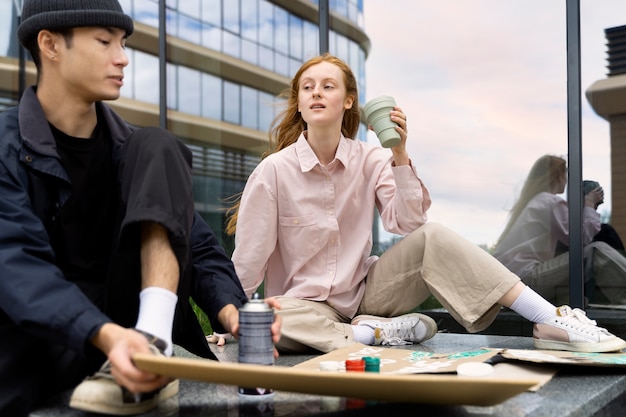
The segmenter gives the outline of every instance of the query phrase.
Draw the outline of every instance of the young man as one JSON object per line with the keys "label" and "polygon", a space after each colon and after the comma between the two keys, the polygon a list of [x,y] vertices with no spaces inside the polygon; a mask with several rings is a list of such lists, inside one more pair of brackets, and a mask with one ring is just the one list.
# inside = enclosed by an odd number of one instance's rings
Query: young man
{"label": "young man", "polygon": [[38,84],[25,92],[18,107],[0,114],[0,376],[0,415],[25,416],[45,397],[73,386],[101,367],[100,372],[82,382],[74,391],[70,405],[81,409],[112,414],[144,413],[178,392],[178,382],[138,370],[131,362],[132,354],[142,352],[170,355],[174,341],[201,357],[214,358],[188,301],[191,295],[204,310],[217,331],[237,333],[238,308],[247,301],[229,260],[212,233],[194,209],[192,194],[191,154],[185,145],[167,132],[156,128],[134,129],[100,101],[118,99],[128,59],[124,50],[126,38],[134,31],[132,19],[124,14],[117,0],[25,0],[17,37],[30,51],[38,71]]}

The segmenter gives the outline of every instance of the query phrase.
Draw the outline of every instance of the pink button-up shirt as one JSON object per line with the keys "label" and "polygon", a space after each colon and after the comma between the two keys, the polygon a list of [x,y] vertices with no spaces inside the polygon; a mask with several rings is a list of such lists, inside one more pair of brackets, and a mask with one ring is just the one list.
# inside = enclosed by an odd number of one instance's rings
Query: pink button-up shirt
{"label": "pink button-up shirt", "polygon": [[429,192],[418,177],[412,165],[393,167],[389,150],[356,140],[341,138],[334,160],[325,167],[320,163],[302,133],[296,143],[263,159],[250,176],[243,192],[238,217],[233,262],[245,292],[249,297],[265,279],[265,296],[283,295],[296,298],[327,302],[341,313],[351,318],[356,312],[364,292],[364,278],[377,257],[371,256],[374,209],[378,209],[386,231],[402,235],[408,234],[426,222],[426,212],[431,203]]}

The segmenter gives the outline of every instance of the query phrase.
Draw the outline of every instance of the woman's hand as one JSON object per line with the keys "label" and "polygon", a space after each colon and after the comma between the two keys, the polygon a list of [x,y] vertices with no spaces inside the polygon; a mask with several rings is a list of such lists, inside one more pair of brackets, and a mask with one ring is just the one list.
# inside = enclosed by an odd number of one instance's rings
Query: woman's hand
{"label": "woman's hand", "polygon": [[[217,346],[222,346],[231,338],[238,339],[239,319],[239,311],[234,305],[230,304],[223,308],[218,314],[218,319],[222,325],[229,333],[214,333],[206,337],[208,342],[217,344]],[[280,340],[281,332],[281,319],[279,315],[274,314],[274,320],[271,329],[273,343],[275,344]],[[264,300],[269,307],[275,310],[279,310],[281,307],[279,301],[271,297]],[[278,351],[274,348],[274,356],[278,358]]]}
{"label": "woman's hand", "polygon": [[[272,331],[272,338],[275,345],[280,340],[281,334],[281,330],[282,320],[280,316],[275,314],[274,317],[274,321],[271,327]],[[264,300],[269,306],[275,310],[280,310],[281,308],[279,301],[273,297],[269,297]],[[277,356],[277,353],[274,355]]]}
{"label": "woman's hand", "polygon": [[391,120],[398,125],[395,129],[400,135],[401,141],[395,146],[391,148],[393,155],[395,166],[404,165],[409,165],[410,161],[406,147],[407,137],[408,133],[407,126],[407,117],[399,106],[395,106],[391,113]]}
{"label": "woman's hand", "polygon": [[598,187],[585,195],[584,200],[584,205],[595,209],[599,208],[597,207],[604,202],[604,192],[602,187]]}

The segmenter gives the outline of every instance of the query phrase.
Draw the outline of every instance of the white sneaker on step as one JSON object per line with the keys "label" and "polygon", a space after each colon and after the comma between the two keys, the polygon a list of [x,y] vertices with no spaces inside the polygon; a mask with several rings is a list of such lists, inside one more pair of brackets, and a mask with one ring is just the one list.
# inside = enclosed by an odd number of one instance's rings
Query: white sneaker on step
{"label": "white sneaker on step", "polygon": [[435,321],[428,316],[417,313],[407,314],[390,318],[368,315],[360,315],[355,317],[352,321],[351,325],[365,325],[375,330],[375,345],[391,345],[389,346],[404,345],[422,342],[431,338],[437,333],[437,325]]}
{"label": "white sneaker on step", "polygon": [[561,306],[556,310],[557,315],[545,323],[533,325],[533,340],[535,348],[539,349],[560,350],[595,353],[617,351],[626,348],[626,342],[602,327],[598,327],[596,322],[587,318],[586,313],[579,309],[572,309],[568,306]]}
{"label": "white sneaker on step", "polygon": [[[111,375],[111,362],[107,360],[98,372],[82,381],[74,390],[70,399],[69,407],[90,412],[113,415],[132,415],[144,413],[156,408],[162,403],[178,394],[179,388],[179,379],[174,380],[162,387],[149,393],[132,393],[117,383]],[[150,340],[150,350],[156,355],[162,356],[166,345],[161,339],[145,334]]]}

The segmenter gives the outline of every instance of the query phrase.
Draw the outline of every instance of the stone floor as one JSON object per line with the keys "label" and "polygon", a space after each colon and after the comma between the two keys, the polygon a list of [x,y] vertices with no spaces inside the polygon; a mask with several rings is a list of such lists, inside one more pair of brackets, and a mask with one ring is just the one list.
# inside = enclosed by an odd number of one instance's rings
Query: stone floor
{"label": "stone floor", "polygon": [[[626,415],[626,371],[604,368],[571,367],[561,369],[552,380],[536,392],[525,392],[495,406],[490,407],[458,406],[453,407],[395,403],[363,403],[340,398],[282,392],[277,392],[268,400],[250,400],[239,397],[237,387],[182,380],[179,395],[145,416],[222,416],[227,417],[318,416],[377,416],[410,415],[448,417],[553,417],[585,417],[590,416],[601,417]],[[440,333],[429,341],[408,347],[413,350],[445,353],[470,350],[482,347],[532,349],[532,341],[530,337],[458,334],[454,333]],[[78,417],[95,416],[69,408],[67,404],[70,392],[66,392],[42,408],[32,413],[31,417]],[[220,361],[237,361],[237,342],[230,342],[225,347],[213,348]],[[291,366],[314,357],[313,355],[283,355],[277,361],[277,365]],[[187,351],[177,348],[175,353],[179,356],[191,356]]]}

